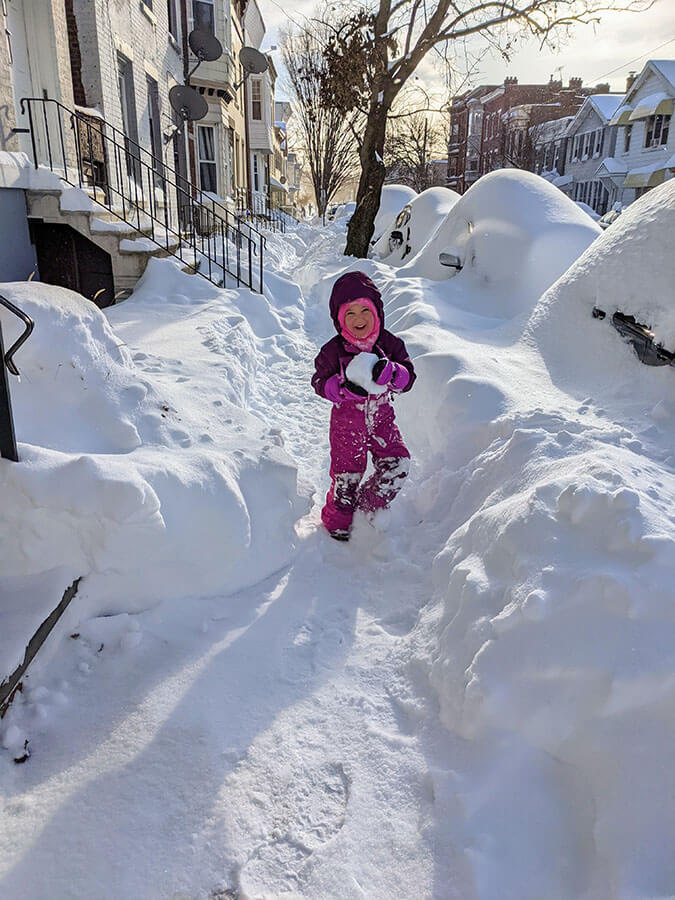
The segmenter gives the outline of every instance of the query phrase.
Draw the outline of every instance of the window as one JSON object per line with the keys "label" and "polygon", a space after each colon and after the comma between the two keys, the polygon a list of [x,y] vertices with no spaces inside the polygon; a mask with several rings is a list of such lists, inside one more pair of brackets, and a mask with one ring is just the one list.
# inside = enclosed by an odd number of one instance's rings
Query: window
{"label": "window", "polygon": [[193,0],[192,7],[194,29],[209,32],[215,35],[215,7],[214,0]]}
{"label": "window", "polygon": [[624,127],[624,145],[623,152],[627,153],[629,152],[631,137],[632,129],[633,125],[629,125]]}
{"label": "window", "polygon": [[215,126],[197,126],[200,184],[202,190],[217,194],[217,171],[215,151]]}
{"label": "window", "polygon": [[158,85],[156,81],[146,74],[146,79],[148,103],[148,119],[151,149],[153,158],[152,162],[153,168],[156,172],[161,172],[162,148],[160,129],[159,94]]}
{"label": "window", "polygon": [[573,142],[572,157],[573,160],[577,160],[579,157],[579,152],[581,140],[581,135],[576,135]]}
{"label": "window", "polygon": [[258,156],[254,152],[253,157],[253,174],[254,190],[257,192],[259,189],[259,179],[258,160]]}
{"label": "window", "polygon": [[603,145],[604,130],[602,128],[595,131],[595,142],[594,157],[597,157],[601,154]]}
{"label": "window", "polygon": [[168,29],[170,34],[175,40],[179,40],[178,17],[176,6],[177,0],[167,0]]}
{"label": "window", "polygon": [[253,120],[262,120],[262,83],[261,79],[251,79],[251,98],[252,110],[251,114]]}
{"label": "window", "polygon": [[649,117],[646,121],[646,128],[645,147],[662,146],[667,143],[669,130],[670,119],[670,115],[656,115]]}

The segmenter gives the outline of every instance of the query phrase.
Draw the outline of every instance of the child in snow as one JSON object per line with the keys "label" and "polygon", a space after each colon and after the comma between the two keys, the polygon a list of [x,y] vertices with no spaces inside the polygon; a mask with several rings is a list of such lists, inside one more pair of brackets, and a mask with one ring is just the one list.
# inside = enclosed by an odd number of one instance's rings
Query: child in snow
{"label": "child in snow", "polygon": [[[321,518],[331,537],[347,541],[355,509],[370,513],[387,507],[399,491],[408,472],[410,455],[395,423],[394,411],[390,401],[392,392],[405,392],[411,388],[416,376],[403,341],[384,328],[384,310],[379,290],[364,272],[349,272],[338,278],[333,287],[330,299],[330,313],[338,334],[324,345],[316,358],[312,384],[317,394],[333,403],[330,422],[331,484]],[[366,383],[370,382],[370,392],[349,379],[346,370],[360,353],[373,354],[378,358]],[[369,450],[373,457],[374,473],[364,484],[360,483],[367,466]]]}

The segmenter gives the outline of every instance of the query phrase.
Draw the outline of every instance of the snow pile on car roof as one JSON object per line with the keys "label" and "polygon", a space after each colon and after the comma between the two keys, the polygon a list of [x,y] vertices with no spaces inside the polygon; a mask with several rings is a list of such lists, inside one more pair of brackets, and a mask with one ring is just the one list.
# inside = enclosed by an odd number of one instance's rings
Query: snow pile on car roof
{"label": "snow pile on car roof", "polygon": [[[612,314],[618,311],[649,327],[666,349],[675,353],[675,259],[673,238],[675,221],[675,180],[670,180],[630,205],[617,220],[541,299],[534,312],[528,330],[530,337],[539,347],[554,378],[571,389],[589,392],[589,388],[607,381],[615,385],[637,379],[649,395],[654,389],[675,391],[673,371],[658,371],[640,364],[630,346],[626,345],[610,323]],[[594,306],[606,312],[605,320],[598,321],[591,317]]]}
{"label": "snow pile on car roof", "polygon": [[[402,277],[423,277],[438,281],[454,278],[468,295],[476,311],[508,317],[532,308],[533,302],[562,274],[601,233],[600,228],[562,192],[537,175],[527,172],[509,169],[496,171],[482,177],[460,198],[417,257],[398,271]],[[440,264],[439,255],[443,252],[456,256],[461,266],[461,271]]]}
{"label": "snow pile on car roof", "polygon": [[[374,246],[372,256],[395,266],[401,265],[406,259],[411,260],[432,236],[460,197],[458,193],[448,188],[438,186],[429,188],[415,197],[407,205],[410,214],[404,217],[406,221],[398,222],[404,210],[391,222]],[[401,231],[401,243],[392,244],[392,231]]]}
{"label": "snow pile on car roof", "polygon": [[379,208],[375,218],[373,235],[371,240],[376,241],[402,209],[413,199],[417,196],[416,191],[407,185],[387,184],[382,189]]}

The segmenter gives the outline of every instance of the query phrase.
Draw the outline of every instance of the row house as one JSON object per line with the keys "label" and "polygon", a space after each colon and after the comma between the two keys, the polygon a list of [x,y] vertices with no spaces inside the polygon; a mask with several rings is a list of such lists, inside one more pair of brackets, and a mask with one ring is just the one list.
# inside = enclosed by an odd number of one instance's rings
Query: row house
{"label": "row house", "polygon": [[521,85],[515,77],[505,79],[504,84],[481,98],[484,113],[481,146],[481,174],[503,167],[532,168],[534,164],[534,152],[530,139],[530,129],[546,121],[565,118],[575,114],[588,94],[610,89],[608,85],[599,85],[592,89],[583,89],[581,78],[570,78],[568,87],[552,78],[545,85]]}
{"label": "row house", "polygon": [[[93,289],[89,273],[98,271],[106,286],[105,303],[133,286],[158,242],[139,240],[131,251],[122,231],[148,232],[163,232],[166,253],[182,243],[181,232],[212,230],[215,221],[209,210],[224,217],[251,203],[255,169],[249,142],[252,121],[264,108],[269,136],[258,173],[262,192],[269,197],[270,159],[281,140],[274,135],[274,69],[262,76],[245,76],[238,56],[243,46],[251,46],[246,17],[259,47],[266,31],[255,0],[117,0],[110,3],[87,0],[13,0],[0,4],[0,152],[0,185],[3,214],[0,224],[0,265],[4,277],[24,278],[37,270],[43,280],[67,285],[90,297],[102,293]],[[168,101],[171,88],[189,83],[199,94],[207,113],[195,121],[185,123]],[[109,209],[107,217],[80,198],[80,210],[65,208],[57,175],[79,186]],[[216,36],[224,51],[217,60],[199,60],[190,47],[189,36],[195,30]],[[48,186],[42,168],[35,174],[31,165],[34,155],[55,174]],[[43,196],[36,199],[31,191],[40,177]],[[256,77],[267,84],[266,94],[251,82]],[[23,97],[35,98],[26,106],[19,103]],[[125,253],[137,254],[132,265]],[[132,228],[130,209],[137,210]]]}
{"label": "row house", "polygon": [[567,87],[552,78],[545,84],[520,84],[516,77],[507,77],[501,85],[485,85],[452,99],[450,110],[450,133],[448,147],[448,186],[462,193],[481,175],[498,168],[509,167],[534,168],[536,151],[531,142],[532,128],[554,119],[568,119],[576,113],[587,94],[607,89],[609,85],[600,85],[592,89],[583,88],[581,78],[571,78]]}
{"label": "row house", "polygon": [[279,208],[290,208],[287,169],[288,142],[287,133],[287,124],[292,112],[291,104],[286,101],[275,101],[275,128],[274,132],[275,142],[273,158],[273,170],[270,177],[271,194],[273,205]]}
{"label": "row house", "polygon": [[533,165],[533,171],[548,180],[552,181],[562,176],[565,170],[565,163],[567,143],[567,131],[574,118],[573,116],[568,116],[558,119],[544,121],[529,128],[529,141],[532,148]]}
{"label": "row house", "polygon": [[600,174],[601,163],[607,158],[614,156],[617,130],[609,125],[622,99],[622,94],[595,94],[588,97],[568,126],[564,168],[551,180],[574,200],[585,203],[601,216],[609,209],[616,199],[611,181]]}
{"label": "row house", "polygon": [[468,188],[480,176],[482,130],[483,124],[483,113],[480,97],[496,88],[492,85],[483,85],[452,98],[450,108],[450,126],[448,144],[447,176],[446,185],[459,193],[464,193]]}
{"label": "row house", "polygon": [[[588,205],[600,216],[613,207],[628,205],[646,191],[675,175],[675,136],[670,126],[675,100],[675,60],[649,60],[638,77],[633,72],[628,76],[625,94],[594,94],[586,98],[578,113],[569,121],[563,135],[556,130],[559,126],[554,121],[543,123],[542,131],[555,139],[558,148],[553,159],[550,150],[551,140],[541,141],[535,157],[535,171],[547,178],[574,200]],[[533,144],[539,140],[530,128]]]}
{"label": "row house", "polygon": [[[244,4],[239,0],[227,3],[216,3],[212,0],[190,0],[187,9],[187,28],[189,33],[194,29],[214,34],[224,49],[218,60],[202,62],[189,82],[204,97],[208,106],[207,114],[188,129],[188,139],[192,145],[191,157],[195,159],[196,183],[209,197],[224,208],[234,209],[238,202],[245,201],[247,189],[245,101],[242,86],[243,72],[239,59],[239,51],[245,45],[243,24]],[[197,60],[189,54],[190,69]]]}
{"label": "row house", "polygon": [[675,60],[649,60],[641,72],[629,86],[610,124],[618,129],[615,152],[602,162],[616,189],[617,200],[625,206],[647,191],[675,176],[675,129],[670,127],[675,103]]}

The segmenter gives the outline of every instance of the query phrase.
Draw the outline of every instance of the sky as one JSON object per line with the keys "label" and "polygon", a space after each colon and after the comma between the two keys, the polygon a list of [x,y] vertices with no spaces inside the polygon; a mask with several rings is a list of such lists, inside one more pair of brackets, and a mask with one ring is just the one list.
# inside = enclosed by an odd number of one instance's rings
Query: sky
{"label": "sky", "polygon": [[[475,69],[468,85],[456,84],[456,91],[481,84],[500,84],[506,76],[516,76],[521,83],[536,83],[548,81],[551,75],[561,77],[566,85],[570,77],[581,77],[586,86],[609,81],[611,92],[623,92],[629,70],[639,71],[649,58],[664,59],[675,58],[675,17],[671,0],[657,0],[650,9],[642,13],[612,12],[603,13],[599,24],[576,27],[569,36],[562,38],[560,49],[540,49],[538,43],[531,40],[516,48],[508,62],[492,51],[486,54]],[[279,29],[289,25],[302,23],[304,17],[311,15],[316,6],[315,0],[304,0],[283,4],[275,0],[257,0],[267,27],[263,50],[279,43]],[[442,67],[433,53],[428,55],[418,69],[417,76],[421,84],[441,98],[445,91],[445,78]],[[279,50],[271,52],[278,70],[284,72]],[[477,36],[471,49],[475,53],[483,47],[483,40]],[[464,55],[460,54],[459,69],[465,71]],[[277,93],[286,96],[281,78]]]}

